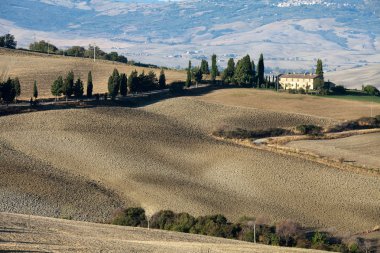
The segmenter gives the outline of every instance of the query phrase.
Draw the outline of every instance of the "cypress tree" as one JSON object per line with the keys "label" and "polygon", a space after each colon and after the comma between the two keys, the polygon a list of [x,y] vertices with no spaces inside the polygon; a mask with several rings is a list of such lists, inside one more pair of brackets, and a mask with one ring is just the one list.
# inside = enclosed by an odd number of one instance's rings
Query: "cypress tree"
{"label": "cypress tree", "polygon": [[88,98],[91,98],[93,93],[93,88],[92,73],[90,70],[88,74],[87,84],[87,88],[86,93]]}
{"label": "cypress tree", "polygon": [[129,93],[132,93],[137,91],[138,85],[138,73],[135,69],[134,71],[132,71],[128,78],[127,83]]}
{"label": "cypress tree", "polygon": [[256,76],[257,72],[256,74],[256,67],[254,62],[253,59],[251,63],[252,71],[252,76],[253,84],[255,84],[257,79]]}
{"label": "cypress tree", "polygon": [[74,75],[73,71],[69,71],[64,81],[63,88],[63,93],[66,97],[66,99],[72,95],[73,93],[74,79]]}
{"label": "cypress tree", "polygon": [[253,82],[252,67],[250,57],[251,56],[247,55],[240,60],[238,62],[236,65],[234,77],[234,80],[240,85],[245,85],[252,84]]}
{"label": "cypress tree", "polygon": [[208,75],[209,74],[210,74],[209,66],[207,61],[203,59],[201,62],[201,67],[200,67],[202,74]]}
{"label": "cypress tree", "polygon": [[73,88],[75,97],[79,98],[83,96],[84,90],[83,83],[81,79],[79,77],[75,83]]}
{"label": "cypress tree", "polygon": [[127,77],[125,73],[122,73],[120,76],[120,94],[125,97],[127,94]]}
{"label": "cypress tree", "polygon": [[160,73],[159,80],[159,87],[160,89],[164,89],[166,86],[166,77],[163,69],[162,68]]}
{"label": "cypress tree", "polygon": [[38,97],[38,90],[37,83],[38,82],[34,81],[33,92],[33,96],[36,100]]}
{"label": "cypress tree", "polygon": [[211,74],[211,78],[212,82],[215,82],[216,78],[216,77],[218,74],[218,70],[216,60],[217,62],[217,57],[214,53],[212,56],[212,61]]}
{"label": "cypress tree", "polygon": [[15,93],[16,98],[20,96],[21,94],[21,87],[20,82],[18,77],[17,77],[13,80],[14,86],[14,87],[16,94]]}
{"label": "cypress tree", "polygon": [[323,77],[324,74],[323,69],[323,64],[321,59],[318,59],[317,62],[316,74],[322,77]]}
{"label": "cypress tree", "polygon": [[185,83],[186,87],[190,87],[191,85],[192,80],[191,79],[191,61],[189,61],[189,63],[187,71],[187,75],[186,84]]}
{"label": "cypress tree", "polygon": [[264,59],[263,54],[261,54],[259,60],[257,67],[258,83],[259,86],[264,83],[264,71],[265,73]]}
{"label": "cypress tree", "polygon": [[111,97],[112,100],[114,100],[117,95],[118,95],[120,83],[120,78],[118,70],[115,68],[112,74],[109,78],[108,83],[108,92]]}
{"label": "cypress tree", "polygon": [[201,69],[199,67],[195,67],[194,69],[193,67],[192,73],[193,71],[193,75],[197,85],[202,81],[203,75]]}
{"label": "cypress tree", "polygon": [[52,95],[56,97],[56,98],[62,94],[63,83],[63,79],[62,76],[59,76],[57,80],[56,79],[51,87],[51,91]]}
{"label": "cypress tree", "polygon": [[227,65],[227,68],[224,70],[222,78],[223,81],[229,84],[234,82],[233,79],[235,72],[235,63],[233,58],[230,58]]}
{"label": "cypress tree", "polygon": [[315,89],[319,91],[319,92],[323,94],[328,92],[328,88],[324,87],[324,79],[323,64],[321,59],[318,59],[317,62],[316,73],[318,76],[318,77],[315,83]]}

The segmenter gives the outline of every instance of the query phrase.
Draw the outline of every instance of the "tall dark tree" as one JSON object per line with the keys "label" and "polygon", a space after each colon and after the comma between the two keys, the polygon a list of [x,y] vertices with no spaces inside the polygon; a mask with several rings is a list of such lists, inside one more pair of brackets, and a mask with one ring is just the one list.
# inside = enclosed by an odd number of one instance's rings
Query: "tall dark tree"
{"label": "tall dark tree", "polygon": [[59,76],[57,80],[55,80],[51,87],[51,91],[52,95],[56,97],[57,100],[57,97],[61,95],[63,91],[63,80],[62,76]]}
{"label": "tall dark tree", "polygon": [[316,75],[318,75],[318,76],[315,82],[315,89],[319,91],[320,94],[326,94],[328,91],[328,87],[325,87],[324,79],[323,64],[321,59],[319,59],[317,60]]}
{"label": "tall dark tree", "polygon": [[0,47],[10,48],[11,49],[15,49],[17,45],[17,41],[15,41],[15,37],[11,34],[7,34],[3,36],[0,36]]}
{"label": "tall dark tree", "polygon": [[323,69],[323,64],[321,59],[318,59],[317,62],[316,74],[322,77],[323,77],[324,74]]}
{"label": "tall dark tree", "polygon": [[92,73],[90,70],[88,74],[87,85],[86,94],[88,98],[91,98],[93,93],[93,88]]}
{"label": "tall dark tree", "polygon": [[112,74],[109,78],[108,83],[108,92],[112,99],[116,99],[114,98],[118,95],[120,82],[120,78],[118,70],[115,68]]}
{"label": "tall dark tree", "polygon": [[236,67],[234,75],[234,79],[238,85],[249,85],[253,83],[254,79],[252,71],[251,60],[249,55],[244,56],[241,60],[240,59],[236,65]]}
{"label": "tall dark tree", "polygon": [[79,77],[76,82],[74,84],[73,88],[74,92],[74,96],[78,98],[81,98],[82,97],[84,92],[84,88],[82,80]]}
{"label": "tall dark tree", "polygon": [[191,69],[191,61],[189,61],[189,63],[187,71],[187,75],[186,84],[185,83],[186,87],[190,87],[191,85],[192,80]]}
{"label": "tall dark tree", "polygon": [[33,96],[36,100],[37,99],[39,94],[38,93],[37,81],[34,81],[33,90]]}
{"label": "tall dark tree", "polygon": [[257,73],[258,79],[257,77],[258,83],[257,85],[260,86],[262,84],[264,84],[264,76],[265,70],[264,59],[263,54],[261,54],[258,62],[257,69]]}
{"label": "tall dark tree", "polygon": [[217,57],[214,53],[212,56],[211,76],[212,83],[213,81],[214,83],[218,74],[217,59]]}
{"label": "tall dark tree", "polygon": [[256,71],[256,67],[254,62],[253,59],[251,63],[252,71],[252,72],[253,81],[254,85],[257,79],[256,75],[257,75]]}
{"label": "tall dark tree", "polygon": [[201,62],[201,67],[200,67],[202,74],[208,75],[209,74],[210,74],[209,66],[208,64],[208,60],[207,62],[204,58]]}
{"label": "tall dark tree", "polygon": [[159,89],[164,89],[166,86],[166,77],[163,69],[162,68],[160,73],[159,80]]}
{"label": "tall dark tree", "polygon": [[127,94],[127,77],[125,73],[122,73],[120,76],[120,93],[122,96],[126,96]]}
{"label": "tall dark tree", "polygon": [[233,58],[230,58],[228,62],[227,67],[224,71],[222,77],[222,79],[224,82],[229,84],[234,82],[233,78],[235,73],[235,63]]}
{"label": "tall dark tree", "polygon": [[139,83],[138,77],[138,73],[135,69],[134,72],[133,70],[129,76],[127,83],[129,93],[132,93],[137,91]]}
{"label": "tall dark tree", "polygon": [[18,77],[17,77],[13,80],[14,86],[14,88],[16,93],[15,97],[16,95],[16,98],[20,96],[21,94],[21,87],[20,82]]}
{"label": "tall dark tree", "polygon": [[66,99],[70,97],[73,94],[74,90],[73,91],[74,83],[74,75],[73,71],[69,71],[64,81],[62,92],[66,97]]}

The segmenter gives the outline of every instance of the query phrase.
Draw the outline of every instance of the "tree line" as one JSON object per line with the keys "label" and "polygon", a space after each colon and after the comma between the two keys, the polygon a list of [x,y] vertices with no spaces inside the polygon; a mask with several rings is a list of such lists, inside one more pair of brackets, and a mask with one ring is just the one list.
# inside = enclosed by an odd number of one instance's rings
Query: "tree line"
{"label": "tree line", "polygon": [[115,225],[142,227],[148,227],[158,229],[211,236],[254,242],[267,245],[291,247],[308,248],[331,251],[349,253],[358,253],[363,245],[360,240],[351,242],[345,243],[339,238],[334,237],[327,232],[313,231],[304,228],[294,221],[289,220],[285,220],[272,224],[264,217],[251,218],[249,217],[243,217],[236,223],[229,222],[225,216],[219,214],[215,215],[203,216],[195,217],[187,213],[178,213],[168,210],[160,211],[149,217],[145,214],[145,210],[141,208],[128,208],[126,209],[120,209],[116,211],[112,219],[111,223]]}
{"label": "tree line", "polygon": [[15,49],[17,45],[17,41],[15,41],[15,39],[14,35],[10,34],[6,34],[2,36],[0,36],[0,47],[10,48],[11,49]]}
{"label": "tree line", "polygon": [[50,43],[43,40],[29,44],[29,50],[34,51],[53,54],[69,56],[87,58],[93,58],[95,53],[96,59],[100,59],[121,62],[127,64],[128,60],[126,57],[115,52],[106,53],[98,47],[96,46],[89,45],[87,49],[81,46],[73,46],[65,50],[61,49]]}

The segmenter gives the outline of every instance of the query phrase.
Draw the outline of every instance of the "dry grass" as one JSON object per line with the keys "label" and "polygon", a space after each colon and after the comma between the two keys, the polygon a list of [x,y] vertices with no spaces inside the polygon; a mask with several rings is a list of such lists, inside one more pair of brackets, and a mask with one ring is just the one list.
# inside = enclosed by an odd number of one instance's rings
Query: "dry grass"
{"label": "dry grass", "polygon": [[309,95],[303,95],[283,93],[277,93],[273,91],[250,89],[225,89],[223,90],[218,90],[199,98],[204,101],[219,103],[225,105],[239,106],[253,108],[264,109],[283,112],[304,114],[322,117],[326,117],[339,120],[348,120],[357,119],[361,117],[366,117],[371,116],[371,106],[373,110],[373,115],[380,115],[380,103],[371,104],[370,102],[363,102],[313,96]]}
{"label": "dry grass", "polygon": [[122,227],[107,225],[61,220],[31,216],[0,213],[0,249],[9,252],[13,251],[28,252],[149,252],[176,253],[178,252],[189,253],[197,252],[202,253],[226,252],[255,253],[286,253],[307,252],[311,253],[320,251],[290,248],[284,248],[261,245],[232,240],[189,234],[171,232],[159,230],[150,230],[139,228]]}
{"label": "dry grass", "polygon": [[[32,96],[33,83],[35,79],[38,83],[39,93],[39,97],[52,97],[50,89],[54,81],[60,75],[65,76],[69,70],[73,70],[76,78],[80,77],[86,83],[88,72],[92,71],[94,86],[94,93],[108,92],[107,87],[108,79],[115,67],[120,71],[129,75],[131,71],[136,69],[139,73],[145,69],[145,74],[152,69],[137,67],[114,62],[99,60],[95,62],[90,59],[67,57],[53,55],[49,56],[45,54],[32,53],[13,50],[9,50],[0,48],[0,75],[15,77],[19,77],[21,82],[22,94],[21,98],[28,99]],[[169,70],[165,71],[168,84],[169,83],[176,80],[184,80],[186,73],[182,71]],[[160,69],[153,69],[158,76]]]}
{"label": "dry grass", "polygon": [[[320,164],[294,157],[256,150],[215,140],[208,134],[214,129],[222,125],[230,125],[243,128],[286,127],[308,123],[326,125],[335,122],[328,119],[302,115],[281,113],[247,108],[224,106],[200,101],[193,98],[176,98],[150,105],[140,109],[114,108],[99,108],[74,110],[49,111],[9,116],[0,118],[0,139],[16,150],[35,160],[41,161],[69,174],[97,182],[116,192],[128,205],[142,206],[151,214],[157,210],[170,209],[177,212],[186,211],[196,216],[208,214],[221,213],[234,220],[244,216],[256,216],[263,215],[275,221],[287,218],[297,220],[306,226],[327,227],[334,227],[341,231],[361,231],[377,225],[379,214],[379,207],[375,203],[379,195],[374,189],[380,189],[378,178],[335,170]],[[7,195],[7,202],[2,201],[1,208],[14,199],[12,195]],[[75,210],[79,214],[84,211],[79,207]],[[85,205],[95,205],[90,201],[85,201]],[[341,182],[349,182],[349,187]],[[62,206],[66,202],[62,198]],[[21,206],[25,203],[17,203]]]}

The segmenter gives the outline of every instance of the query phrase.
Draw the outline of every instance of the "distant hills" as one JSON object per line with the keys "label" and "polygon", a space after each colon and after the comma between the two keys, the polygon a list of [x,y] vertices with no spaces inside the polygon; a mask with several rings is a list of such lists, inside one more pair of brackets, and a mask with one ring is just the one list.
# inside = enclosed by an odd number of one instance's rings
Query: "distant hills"
{"label": "distant hills", "polygon": [[86,46],[94,43],[107,51],[117,51],[134,60],[173,67],[185,65],[189,59],[196,63],[215,52],[219,57],[219,65],[224,68],[229,57],[239,58],[248,53],[256,59],[263,51],[268,66],[267,70],[288,71],[310,71],[314,65],[316,58],[322,58],[327,71],[351,69],[380,62],[380,6],[376,0],[346,0],[342,1],[324,0],[252,0],[229,1],[224,0],[162,1],[62,0],[21,0],[16,2],[7,0],[0,2],[0,33],[10,32],[16,36],[20,46],[26,47],[35,40],[45,39],[60,47],[70,46],[76,44]]}

